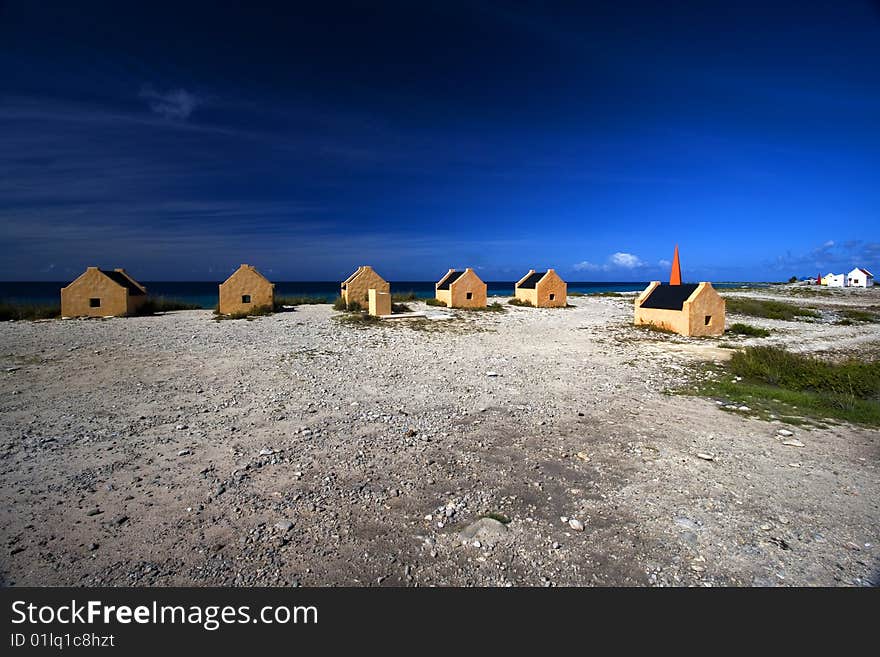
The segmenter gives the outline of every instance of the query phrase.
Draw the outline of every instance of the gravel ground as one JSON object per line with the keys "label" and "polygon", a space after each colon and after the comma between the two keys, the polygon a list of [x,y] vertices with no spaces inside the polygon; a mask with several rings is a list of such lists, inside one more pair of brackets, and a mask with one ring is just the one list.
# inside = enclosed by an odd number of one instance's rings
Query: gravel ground
{"label": "gravel ground", "polygon": [[[699,361],[726,358],[731,344],[759,344],[760,338],[686,339],[631,327],[631,298],[572,298],[573,309],[544,310],[506,306],[503,313],[454,312],[450,319],[396,320],[364,325],[341,322],[329,306],[309,306],[252,321],[214,321],[209,311],[186,311],[145,318],[4,323],[0,325],[0,494],[2,498],[2,583],[6,585],[195,586],[438,585],[870,585],[880,583],[880,484],[878,431],[839,424],[824,428],[790,427],[719,409],[715,401],[669,394]],[[727,317],[775,329],[770,341],[801,349],[852,351],[879,342],[880,324],[838,326],[830,322],[777,322]],[[782,444],[785,427],[803,447]]]}

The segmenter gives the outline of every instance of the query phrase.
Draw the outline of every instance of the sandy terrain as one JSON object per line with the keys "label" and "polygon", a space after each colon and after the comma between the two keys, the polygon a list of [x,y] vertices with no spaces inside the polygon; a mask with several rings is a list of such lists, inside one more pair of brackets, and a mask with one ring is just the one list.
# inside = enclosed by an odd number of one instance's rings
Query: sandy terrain
{"label": "sandy terrain", "polygon": [[[727,318],[775,329],[770,339],[685,339],[632,328],[630,299],[577,297],[574,308],[553,310],[506,307],[503,313],[458,313],[450,320],[397,320],[362,326],[341,323],[329,306],[309,306],[258,320],[214,322],[209,311],[188,311],[147,318],[0,323],[0,494],[2,498],[2,580],[5,585],[819,585],[870,585],[880,583],[880,431],[839,424],[824,429],[787,426],[804,447],[784,446],[774,423],[720,409],[715,400],[668,394],[700,360],[725,358],[730,344],[781,343],[800,350],[853,352],[880,343],[880,326]],[[465,542],[459,532],[486,513],[509,517],[507,526],[487,528]],[[836,303],[880,305],[880,293],[801,300],[828,309]]]}

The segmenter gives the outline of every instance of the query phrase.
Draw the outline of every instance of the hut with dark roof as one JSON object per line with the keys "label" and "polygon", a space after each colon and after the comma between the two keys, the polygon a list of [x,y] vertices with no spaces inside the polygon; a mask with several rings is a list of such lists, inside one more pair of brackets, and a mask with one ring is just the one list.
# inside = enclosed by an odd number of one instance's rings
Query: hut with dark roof
{"label": "hut with dark roof", "polygon": [[481,308],[487,306],[487,286],[470,267],[463,270],[450,269],[435,285],[436,299],[444,303],[448,308]]}
{"label": "hut with dark roof", "polygon": [[86,271],[65,287],[61,288],[61,317],[81,317],[85,316],[98,317],[133,315],[145,302],[147,298],[146,288],[130,276],[124,269],[104,270],[94,267],[88,267]]}
{"label": "hut with dark roof", "polygon": [[252,265],[243,264],[219,286],[219,294],[218,313],[225,315],[248,313],[261,309],[274,309],[274,284],[267,279]]}
{"label": "hut with dark roof", "polygon": [[725,302],[708,281],[695,284],[682,284],[678,249],[676,245],[669,285],[654,280],[635,300],[635,325],[653,325],[686,336],[710,336],[723,334],[725,327]]}
{"label": "hut with dark roof", "polygon": [[519,281],[515,285],[515,298],[536,307],[565,307],[567,302],[567,285],[552,268],[542,272],[531,270]]}

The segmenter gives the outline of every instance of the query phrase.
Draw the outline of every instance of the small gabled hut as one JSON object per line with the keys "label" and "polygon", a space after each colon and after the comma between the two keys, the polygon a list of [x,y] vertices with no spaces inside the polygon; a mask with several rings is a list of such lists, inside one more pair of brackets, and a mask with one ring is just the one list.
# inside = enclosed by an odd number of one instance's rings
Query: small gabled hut
{"label": "small gabled hut", "polygon": [[725,327],[725,302],[708,281],[695,284],[682,284],[678,249],[676,245],[669,284],[663,284],[659,281],[653,281],[635,300],[634,325],[652,325],[687,336],[706,336],[723,334]]}
{"label": "small gabled hut", "polygon": [[347,306],[353,303],[359,304],[362,309],[367,309],[369,302],[369,290],[374,288],[378,292],[390,293],[390,284],[373,270],[372,266],[361,266],[341,284],[341,295]]}
{"label": "small gabled hut", "polygon": [[472,308],[487,307],[487,286],[470,267],[463,270],[450,269],[435,286],[437,300],[444,302],[449,308]]}
{"label": "small gabled hut", "polygon": [[519,281],[515,285],[515,298],[521,301],[530,303],[533,307],[565,307],[567,302],[567,285],[552,268],[542,272],[531,270]]}
{"label": "small gabled hut", "polygon": [[218,312],[225,315],[247,313],[259,309],[267,308],[271,310],[274,306],[274,284],[267,279],[252,265],[242,264],[236,271],[219,286],[219,299]]}
{"label": "small gabled hut", "polygon": [[61,317],[80,317],[85,316],[98,317],[133,315],[147,300],[146,288],[130,276],[124,269],[104,270],[94,267],[88,267],[86,271],[68,285],[60,290],[61,296]]}

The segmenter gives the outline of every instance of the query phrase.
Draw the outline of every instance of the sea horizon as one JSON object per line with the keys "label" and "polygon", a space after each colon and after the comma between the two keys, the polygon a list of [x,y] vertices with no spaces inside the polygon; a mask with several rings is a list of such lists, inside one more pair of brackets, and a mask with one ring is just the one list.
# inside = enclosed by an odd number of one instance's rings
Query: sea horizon
{"label": "sea horizon", "polygon": [[[209,309],[216,306],[218,298],[218,286],[223,281],[142,281],[150,296],[177,300]],[[60,303],[60,288],[68,285],[71,281],[0,281],[0,302],[14,304],[26,304],[45,305]],[[322,297],[329,303],[339,296],[340,281],[275,281],[275,294],[279,297]],[[567,283],[569,293],[638,292],[645,288],[650,281],[573,281]],[[436,281],[390,281],[392,293],[397,294],[414,293],[419,299],[434,298]],[[513,296],[514,281],[487,281],[489,297]],[[750,287],[762,287],[770,284],[762,282],[721,282],[712,284],[717,288]]]}

